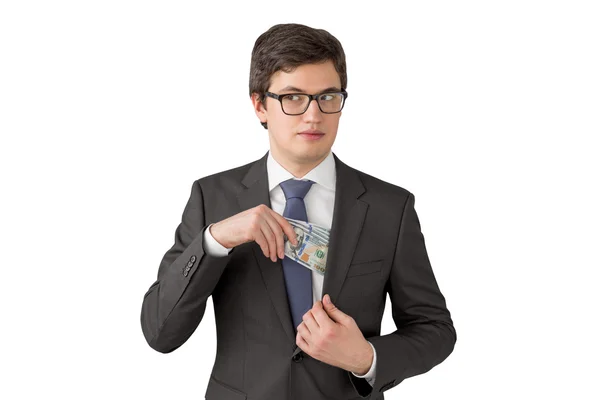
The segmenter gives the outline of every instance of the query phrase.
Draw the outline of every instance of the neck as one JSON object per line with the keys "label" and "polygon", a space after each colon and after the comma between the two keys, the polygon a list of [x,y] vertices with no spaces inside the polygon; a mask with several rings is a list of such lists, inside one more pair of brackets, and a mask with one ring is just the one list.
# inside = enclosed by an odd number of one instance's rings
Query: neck
{"label": "neck", "polygon": [[300,179],[317,166],[327,157],[329,153],[318,159],[314,160],[290,160],[282,157],[271,149],[271,154],[275,161],[276,161],[285,169],[289,172],[296,178]]}

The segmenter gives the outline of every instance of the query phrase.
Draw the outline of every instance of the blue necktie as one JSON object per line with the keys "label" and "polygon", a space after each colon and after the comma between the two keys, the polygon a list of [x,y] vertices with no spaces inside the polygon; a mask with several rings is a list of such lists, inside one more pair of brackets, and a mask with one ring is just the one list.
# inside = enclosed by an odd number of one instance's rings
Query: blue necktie
{"label": "blue necktie", "polygon": [[[285,283],[293,322],[295,331],[297,331],[297,326],[302,322],[302,318],[305,313],[312,308],[312,271],[298,263],[289,257],[285,256],[282,260]],[[300,220],[308,222],[304,200],[305,195],[307,194],[314,182],[309,180],[298,180],[293,178],[286,181],[279,183],[286,197],[286,202],[283,216],[288,218]]]}

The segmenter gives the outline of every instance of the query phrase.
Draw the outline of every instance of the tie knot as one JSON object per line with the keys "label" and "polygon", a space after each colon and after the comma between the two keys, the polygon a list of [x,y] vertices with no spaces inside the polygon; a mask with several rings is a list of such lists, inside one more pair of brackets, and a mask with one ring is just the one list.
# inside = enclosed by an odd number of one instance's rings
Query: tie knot
{"label": "tie knot", "polygon": [[282,189],[287,200],[294,198],[298,198],[303,199],[310,189],[312,184],[316,182],[309,180],[299,180],[292,178],[280,183]]}

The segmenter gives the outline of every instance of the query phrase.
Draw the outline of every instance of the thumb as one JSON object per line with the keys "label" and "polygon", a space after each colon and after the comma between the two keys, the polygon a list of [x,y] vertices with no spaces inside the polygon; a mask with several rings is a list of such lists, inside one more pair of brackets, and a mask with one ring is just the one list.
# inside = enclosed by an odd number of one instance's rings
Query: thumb
{"label": "thumb", "polygon": [[342,323],[346,321],[347,315],[340,310],[331,302],[330,296],[327,293],[323,298],[324,309],[330,317],[332,319],[337,322]]}

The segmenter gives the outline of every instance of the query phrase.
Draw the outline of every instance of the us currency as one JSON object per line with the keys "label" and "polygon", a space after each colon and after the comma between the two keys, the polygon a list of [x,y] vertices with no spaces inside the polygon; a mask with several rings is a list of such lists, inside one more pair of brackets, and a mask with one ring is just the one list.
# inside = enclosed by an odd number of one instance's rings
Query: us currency
{"label": "us currency", "polygon": [[298,245],[294,246],[284,234],[284,252],[287,257],[297,262],[303,266],[322,275],[325,275],[329,242],[330,230],[308,222],[289,218],[284,218],[289,222],[296,234]]}

